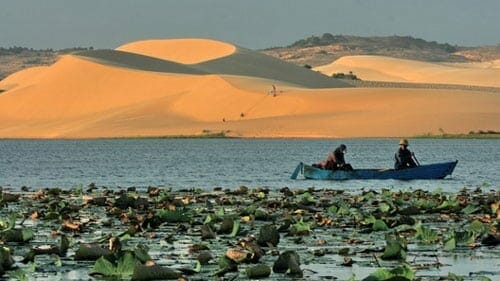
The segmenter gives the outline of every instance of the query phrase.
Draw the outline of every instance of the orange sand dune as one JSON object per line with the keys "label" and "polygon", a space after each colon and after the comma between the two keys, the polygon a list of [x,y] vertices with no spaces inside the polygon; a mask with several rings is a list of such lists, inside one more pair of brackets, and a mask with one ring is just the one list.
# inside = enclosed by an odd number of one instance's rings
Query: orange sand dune
{"label": "orange sand dune", "polygon": [[227,43],[206,39],[169,39],[167,40],[147,40],[134,42],[123,45],[117,48],[116,50],[124,51],[173,61],[186,64],[193,64],[226,56],[236,52],[236,46]]}
{"label": "orange sand dune", "polygon": [[498,61],[478,64],[470,63],[466,64],[462,63],[453,64],[449,63],[445,64],[424,62],[408,60],[379,56],[347,56],[339,59],[330,64],[314,68],[314,70],[319,71],[329,76],[337,72],[348,73],[351,71],[363,80],[368,80],[398,82],[433,83],[471,85],[496,87],[500,87],[500,70]]}
{"label": "orange sand dune", "polygon": [[5,90],[9,90],[19,86],[27,87],[36,83],[40,80],[43,73],[47,66],[40,66],[38,67],[33,67],[21,70],[7,77],[0,82],[2,86],[0,89]]}
{"label": "orange sand dune", "polygon": [[[0,124],[0,138],[79,138],[187,135],[198,135],[208,132],[225,132],[229,135],[243,137],[377,137],[408,136],[445,131],[449,133],[466,133],[472,130],[500,130],[500,95],[486,92],[426,89],[342,88],[310,89],[270,79],[235,75],[195,74],[156,72],[115,66],[77,56],[67,55],[49,67],[24,70],[0,81]],[[196,47],[193,40],[175,40],[172,44],[179,48],[183,47],[182,42],[186,43],[186,49]],[[192,61],[192,54],[178,52],[176,61]],[[215,53],[223,54],[225,43],[221,43],[221,48],[214,47]],[[408,68],[409,77],[420,71]],[[164,42],[157,46],[152,42],[150,47],[162,48]],[[273,83],[276,87],[276,95],[271,91]],[[200,40],[201,48],[206,40]],[[205,53],[203,59],[211,57]],[[492,68],[482,65],[485,70]]]}

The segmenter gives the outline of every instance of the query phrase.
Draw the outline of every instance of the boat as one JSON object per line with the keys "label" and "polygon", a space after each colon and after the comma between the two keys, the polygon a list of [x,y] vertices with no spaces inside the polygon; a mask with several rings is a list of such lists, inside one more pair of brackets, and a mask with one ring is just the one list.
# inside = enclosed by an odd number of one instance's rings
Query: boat
{"label": "boat", "polygon": [[305,179],[324,180],[345,180],[356,179],[360,180],[375,179],[393,179],[402,180],[425,179],[442,179],[449,175],[451,175],[459,160],[455,161],[422,165],[412,168],[399,170],[391,169],[355,169],[351,171],[337,170],[327,170],[302,163],[299,163],[292,175],[290,179],[297,179],[298,174],[302,173]]}

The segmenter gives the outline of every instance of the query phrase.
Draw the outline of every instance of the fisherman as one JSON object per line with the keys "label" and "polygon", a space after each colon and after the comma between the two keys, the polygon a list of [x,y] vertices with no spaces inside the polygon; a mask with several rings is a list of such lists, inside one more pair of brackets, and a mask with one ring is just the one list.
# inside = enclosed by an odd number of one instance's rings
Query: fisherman
{"label": "fisherman", "polygon": [[345,154],[347,149],[346,145],[342,144],[341,145],[337,147],[334,151],[329,153],[326,159],[326,160],[320,162],[314,165],[315,166],[323,169],[332,170],[337,170],[352,171],[353,169],[351,165],[345,162],[344,154]]}
{"label": "fisherman", "polygon": [[410,151],[407,147],[408,147],[409,143],[407,139],[401,139],[399,143],[399,148],[397,152],[395,154],[395,160],[394,169],[397,170],[405,169],[410,168],[417,167],[417,165],[415,162],[412,157],[414,157],[414,153]]}

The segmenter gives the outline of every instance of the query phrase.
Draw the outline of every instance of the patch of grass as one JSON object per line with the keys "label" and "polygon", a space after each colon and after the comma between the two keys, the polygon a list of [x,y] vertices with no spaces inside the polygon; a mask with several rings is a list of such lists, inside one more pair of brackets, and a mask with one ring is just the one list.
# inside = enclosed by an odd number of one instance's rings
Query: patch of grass
{"label": "patch of grass", "polygon": [[231,132],[229,130],[225,131],[214,132],[209,130],[203,130],[201,135],[185,135],[167,136],[163,136],[159,138],[231,138],[233,137],[226,135]]}
{"label": "patch of grass", "polygon": [[332,76],[330,77],[337,79],[357,80],[361,80],[351,71],[347,74],[341,72],[332,74]]}
{"label": "patch of grass", "polygon": [[236,138],[227,134],[231,132],[230,130],[222,131],[216,131],[206,130],[206,129],[201,132],[201,134],[189,135],[177,135],[155,136],[143,136],[133,137],[131,138],[146,139],[183,139],[198,138],[202,139],[209,138]]}
{"label": "patch of grass", "polygon": [[484,130],[480,130],[478,131],[471,131],[467,134],[453,134],[447,133],[435,134],[429,133],[422,135],[418,135],[413,138],[418,138],[441,139],[500,139],[500,132],[495,131],[491,130],[483,131]]}
{"label": "patch of grass", "polygon": [[105,137],[93,138],[89,138],[89,140],[94,139],[195,139],[224,138],[239,138],[237,137],[227,135],[232,131],[228,130],[224,131],[213,132],[209,130],[203,130],[201,134],[187,135],[170,135],[136,136],[114,137]]}

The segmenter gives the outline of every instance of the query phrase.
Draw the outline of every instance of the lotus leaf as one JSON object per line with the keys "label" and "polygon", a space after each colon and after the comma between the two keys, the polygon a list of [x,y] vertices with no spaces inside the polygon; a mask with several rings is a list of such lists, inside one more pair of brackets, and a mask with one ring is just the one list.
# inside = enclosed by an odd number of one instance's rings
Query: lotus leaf
{"label": "lotus leaf", "polygon": [[438,232],[430,228],[423,226],[421,222],[418,222],[415,228],[416,232],[416,239],[421,241],[427,244],[430,244],[439,241]]}
{"label": "lotus leaf", "polygon": [[157,211],[157,214],[162,221],[167,222],[173,223],[184,222],[189,222],[191,219],[191,213],[186,209],[179,209],[171,210],[164,209]]}
{"label": "lotus leaf", "polygon": [[465,279],[462,276],[454,274],[455,273],[449,273],[448,276],[448,280],[455,281],[462,281]]}
{"label": "lotus leaf", "polygon": [[391,270],[387,269],[378,269],[367,277],[362,280],[365,281],[378,281],[395,280],[404,281],[413,280],[415,277],[415,272],[411,269],[409,265],[405,264],[403,266],[397,267]]}
{"label": "lotus leaf", "polygon": [[124,252],[118,259],[115,263],[104,257],[99,258],[95,263],[91,274],[100,274],[107,277],[118,277],[122,278],[132,276],[136,263],[138,262],[134,256],[131,252]]}
{"label": "lotus leaf", "polygon": [[378,219],[380,220],[375,220],[372,227],[373,231],[385,231],[389,229],[389,228],[386,223],[382,220]]}
{"label": "lotus leaf", "polygon": [[464,208],[462,210],[463,213],[467,215],[473,214],[474,213],[480,210],[480,207],[476,204],[470,204],[468,205]]}
{"label": "lotus leaf", "polygon": [[233,222],[232,229],[231,233],[229,235],[230,237],[234,237],[238,234],[240,227],[240,221],[238,220],[234,220]]}
{"label": "lotus leaf", "polygon": [[392,236],[387,236],[386,239],[386,246],[383,255],[380,257],[385,260],[402,260],[406,259],[406,253],[404,247],[404,246],[401,240],[397,238],[393,238]]}
{"label": "lotus leaf", "polygon": [[311,232],[311,227],[312,223],[307,223],[303,221],[303,217],[300,217],[299,221],[296,223],[290,226],[291,230],[292,233],[297,234],[306,234],[310,232]]}
{"label": "lotus leaf", "polygon": [[487,232],[488,229],[487,229],[486,225],[481,222],[477,220],[473,220],[475,221],[472,221],[469,227],[470,230],[476,234],[476,236],[479,236]]}
{"label": "lotus leaf", "polygon": [[452,229],[451,231],[451,235],[445,240],[444,248],[446,251],[450,251],[455,249],[456,247],[456,240],[455,233]]}
{"label": "lotus leaf", "polygon": [[257,264],[259,265],[252,266],[247,268],[246,271],[247,276],[251,279],[258,278],[263,278],[268,277],[271,273],[271,269],[268,265],[264,264]]}

